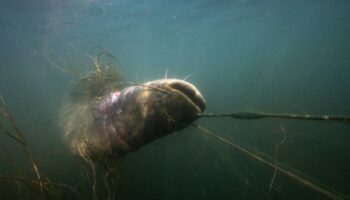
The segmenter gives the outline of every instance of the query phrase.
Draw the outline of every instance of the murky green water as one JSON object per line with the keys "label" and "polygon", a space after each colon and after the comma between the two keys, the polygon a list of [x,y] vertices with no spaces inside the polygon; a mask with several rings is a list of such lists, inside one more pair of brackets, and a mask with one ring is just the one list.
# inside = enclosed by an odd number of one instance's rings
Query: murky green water
{"label": "murky green water", "polygon": [[[91,183],[87,177],[89,166],[80,159],[70,155],[62,139],[62,132],[58,122],[61,106],[68,93],[76,71],[85,72],[90,70],[89,51],[93,45],[99,45],[106,49],[118,59],[121,70],[127,80],[135,82],[143,82],[166,77],[185,79],[197,86],[206,99],[208,112],[250,111],[264,111],[269,112],[350,115],[350,36],[350,1],[257,1],[253,0],[229,1],[175,1],[65,0],[34,1],[0,0],[0,45],[0,92],[24,135],[38,167],[52,182],[68,185],[76,189],[58,186],[62,199],[92,199]],[[349,199],[350,157],[350,125],[342,123],[329,123],[265,119],[252,121],[218,118],[197,120],[196,124],[288,170],[319,187],[330,196],[278,171],[274,176],[275,169],[255,160],[238,150],[202,133],[198,128],[192,127],[161,139],[120,159],[121,177],[120,198],[127,199],[327,199],[334,197]],[[5,134],[0,133],[0,199],[31,199],[39,197],[26,183],[19,181],[20,186],[4,177],[20,177],[16,166],[34,181],[35,176],[21,146]],[[98,198],[105,199],[109,196],[104,184],[103,170],[98,170],[97,178]],[[5,118],[1,116],[0,121],[8,129],[12,130]]]}

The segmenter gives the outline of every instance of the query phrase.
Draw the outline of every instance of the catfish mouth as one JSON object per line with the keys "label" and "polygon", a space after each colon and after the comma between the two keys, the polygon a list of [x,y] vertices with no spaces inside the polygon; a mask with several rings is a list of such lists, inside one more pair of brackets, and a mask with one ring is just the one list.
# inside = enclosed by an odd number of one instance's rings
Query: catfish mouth
{"label": "catfish mouth", "polygon": [[190,103],[194,106],[199,113],[198,114],[202,113],[205,109],[206,105],[206,101],[205,100],[198,89],[195,86],[188,82],[178,79],[161,79],[159,80],[151,81],[144,84],[145,86],[149,86],[153,88],[157,88],[161,90],[166,93],[176,93],[184,98]]}
{"label": "catfish mouth", "polygon": [[206,106],[206,104],[205,100],[197,88],[191,84],[185,81],[176,79],[165,79],[164,81],[166,82],[167,86],[174,90],[175,90],[185,97],[189,99],[198,109],[201,113],[203,112]]}

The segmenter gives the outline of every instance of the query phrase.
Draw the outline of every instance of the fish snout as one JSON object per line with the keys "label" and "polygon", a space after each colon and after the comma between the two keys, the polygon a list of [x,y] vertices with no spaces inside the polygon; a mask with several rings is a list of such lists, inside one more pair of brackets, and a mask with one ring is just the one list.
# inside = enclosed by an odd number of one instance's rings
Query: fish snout
{"label": "fish snout", "polygon": [[[195,107],[198,112],[201,113],[205,110],[206,104],[206,102],[204,98],[198,89],[192,84],[186,81],[185,81],[178,79],[162,79],[160,80],[152,81],[145,84],[146,85],[157,88],[161,88],[162,89],[166,92],[170,94],[174,94],[181,97],[183,99]],[[172,102],[175,103],[177,102]]]}
{"label": "fish snout", "polygon": [[206,104],[205,100],[197,88],[193,85],[185,81],[174,79],[175,80],[171,80],[168,86],[169,87],[174,90],[178,91],[180,93],[185,97],[189,99],[195,106],[197,106],[201,113],[202,112],[203,112],[206,106]]}

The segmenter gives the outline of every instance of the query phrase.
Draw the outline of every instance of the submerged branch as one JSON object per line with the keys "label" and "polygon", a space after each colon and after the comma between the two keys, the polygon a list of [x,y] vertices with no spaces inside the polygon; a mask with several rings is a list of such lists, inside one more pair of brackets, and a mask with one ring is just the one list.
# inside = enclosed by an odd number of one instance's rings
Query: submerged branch
{"label": "submerged branch", "polygon": [[[28,149],[27,146],[27,144],[23,135],[18,128],[14,119],[10,113],[2,107],[1,108],[1,112],[5,117],[7,119],[11,122],[11,124],[15,131],[15,134],[10,132],[5,129],[4,128],[2,124],[0,124],[0,130],[1,128],[3,132],[11,138],[13,139],[21,145],[24,150],[27,157],[31,165],[39,184],[41,194],[43,194],[43,187],[41,177],[38,168],[33,159],[32,155]],[[15,162],[11,157],[11,163],[14,164],[15,164]],[[1,100],[4,105],[2,97]]]}
{"label": "submerged branch", "polygon": [[[5,180],[10,181],[23,183],[27,185],[29,187],[33,189],[33,191],[38,192],[36,193],[41,193],[41,191],[38,191],[36,187],[34,187],[32,186],[38,183],[36,182],[26,178],[18,177],[4,176],[0,176],[0,180]],[[78,198],[79,196],[79,199],[85,199],[74,187],[64,184],[60,183],[48,182],[42,182],[43,185],[54,186],[56,186],[69,189],[70,190],[75,193]]]}
{"label": "submerged branch", "polygon": [[291,114],[277,113],[255,112],[234,112],[230,113],[204,113],[199,115],[199,117],[229,117],[237,119],[250,120],[261,119],[266,118],[287,119],[304,120],[325,121],[343,122],[348,123],[350,122],[350,116],[325,115],[321,115],[299,114]]}
{"label": "submerged branch", "polygon": [[5,134],[9,136],[17,142],[21,144],[30,163],[35,174],[35,176],[37,180],[40,187],[41,199],[43,196],[43,187],[41,175],[35,162],[33,159],[32,155],[27,147],[27,144],[24,136],[18,127],[15,121],[13,116],[11,114],[6,108],[5,106],[5,102],[2,96],[0,96],[0,109],[1,113],[5,118],[5,119],[9,121],[11,125],[15,132],[16,133],[12,133],[8,131],[4,128],[2,124],[0,124],[0,128],[2,129]]}

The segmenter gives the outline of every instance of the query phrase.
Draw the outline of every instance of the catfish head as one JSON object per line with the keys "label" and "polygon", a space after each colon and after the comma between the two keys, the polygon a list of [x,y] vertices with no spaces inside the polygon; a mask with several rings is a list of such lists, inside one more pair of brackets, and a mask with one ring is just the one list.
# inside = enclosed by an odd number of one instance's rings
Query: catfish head
{"label": "catfish head", "polygon": [[[85,154],[89,154],[90,157],[97,157],[91,155],[101,155],[101,151],[105,155],[119,157],[128,153],[134,151],[151,142],[157,139],[187,127],[198,118],[200,114],[204,111],[206,104],[205,100],[197,88],[191,84],[185,81],[176,79],[162,79],[131,86],[118,91],[111,91],[104,95],[96,99],[92,106],[92,125],[89,133],[85,139],[87,143],[93,146],[88,151],[84,150]],[[98,153],[94,152],[96,149]]]}

